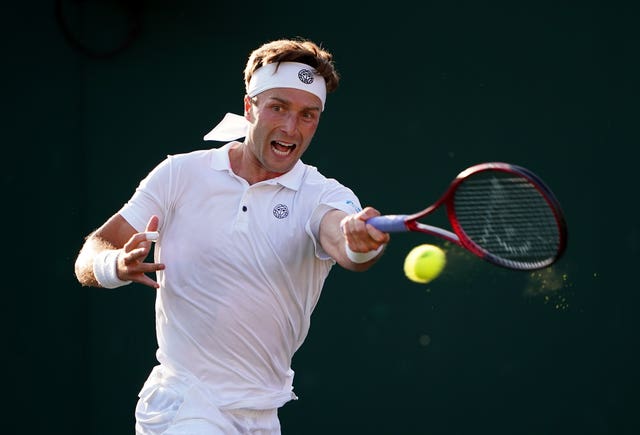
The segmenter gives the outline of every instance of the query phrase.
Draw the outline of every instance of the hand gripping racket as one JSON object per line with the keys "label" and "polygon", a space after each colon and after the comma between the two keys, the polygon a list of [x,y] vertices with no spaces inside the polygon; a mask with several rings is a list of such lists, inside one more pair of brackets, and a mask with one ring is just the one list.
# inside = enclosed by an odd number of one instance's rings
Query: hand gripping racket
{"label": "hand gripping racket", "polygon": [[[366,222],[385,232],[405,232],[410,231],[426,233],[445,239],[496,265],[517,270],[535,270],[550,266],[560,258],[567,244],[567,228],[561,208],[553,193],[540,178],[527,169],[508,163],[493,162],[475,165],[461,172],[452,182],[440,199],[424,210],[411,215],[388,215],[371,218]],[[423,218],[444,205],[453,232],[419,222]]]}

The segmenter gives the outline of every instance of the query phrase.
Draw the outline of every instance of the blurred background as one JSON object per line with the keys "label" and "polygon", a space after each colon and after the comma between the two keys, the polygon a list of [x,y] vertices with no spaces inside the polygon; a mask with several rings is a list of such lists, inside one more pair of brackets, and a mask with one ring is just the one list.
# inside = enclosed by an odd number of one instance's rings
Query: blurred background
{"label": "blurred background", "polygon": [[[7,394],[5,433],[133,434],[135,396],[155,363],[154,292],[137,284],[115,291],[79,287],[73,275],[73,262],[85,236],[121,207],[146,173],[168,155],[219,145],[201,139],[228,112],[242,111],[242,70],[250,52],[265,41],[285,37],[306,37],[332,51],[343,82],[329,98],[320,128],[303,160],[354,189],[364,205],[373,205],[384,213],[412,213],[438,198],[458,171],[482,161],[506,161],[530,168],[551,186],[565,209],[570,232],[567,254],[553,268],[530,274],[500,270],[426,235],[395,234],[384,258],[370,271],[361,275],[333,268],[313,317],[309,338],[293,359],[297,400],[280,410],[283,434],[640,434],[638,286],[634,270],[640,257],[636,163],[638,140],[638,7],[635,2],[594,1],[442,2],[438,1],[363,3],[333,2],[228,2],[197,0],[36,0],[5,5],[2,45],[4,200],[5,271],[3,328],[8,346],[4,353]],[[426,286],[409,282],[401,272],[405,254],[418,243],[435,243],[447,250],[448,264],[442,276]]]}

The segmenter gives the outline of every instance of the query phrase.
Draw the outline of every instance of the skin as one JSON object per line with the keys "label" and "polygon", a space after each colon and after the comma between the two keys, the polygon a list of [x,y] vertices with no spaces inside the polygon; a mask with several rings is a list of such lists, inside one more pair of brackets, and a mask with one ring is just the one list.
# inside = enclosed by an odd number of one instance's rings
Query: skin
{"label": "skin", "polygon": [[[303,90],[284,88],[276,88],[265,91],[254,98],[244,96],[244,115],[251,125],[244,142],[234,144],[229,152],[232,171],[252,184],[277,177],[291,170],[307,149],[317,129],[321,115],[321,100],[316,96]],[[96,254],[105,249],[121,249],[117,264],[117,275],[122,280],[135,282],[154,288],[159,288],[159,284],[147,275],[166,268],[162,263],[145,262],[152,246],[143,233],[138,233],[120,214],[115,214],[99,228],[88,236],[76,260],[75,269],[78,280],[82,285],[99,287],[92,270],[93,260]],[[366,207],[359,213],[350,215],[338,210],[327,212],[320,224],[319,241],[326,252],[344,268],[354,271],[365,271],[377,261],[381,254],[366,263],[354,263],[346,256],[345,243],[355,252],[367,252],[389,242],[390,236],[365,223],[367,219],[381,214],[373,207]],[[153,215],[147,224],[146,231],[158,231],[159,219]]]}

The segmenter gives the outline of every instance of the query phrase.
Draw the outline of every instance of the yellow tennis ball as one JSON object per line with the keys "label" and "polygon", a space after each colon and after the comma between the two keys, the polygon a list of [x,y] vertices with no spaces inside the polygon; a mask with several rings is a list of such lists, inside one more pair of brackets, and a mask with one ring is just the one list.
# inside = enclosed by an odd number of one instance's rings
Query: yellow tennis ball
{"label": "yellow tennis ball", "polygon": [[405,275],[411,280],[418,283],[427,283],[433,280],[441,273],[445,266],[446,262],[446,256],[443,250],[436,246],[428,244],[423,244],[413,248],[408,254],[405,259],[404,266]]}

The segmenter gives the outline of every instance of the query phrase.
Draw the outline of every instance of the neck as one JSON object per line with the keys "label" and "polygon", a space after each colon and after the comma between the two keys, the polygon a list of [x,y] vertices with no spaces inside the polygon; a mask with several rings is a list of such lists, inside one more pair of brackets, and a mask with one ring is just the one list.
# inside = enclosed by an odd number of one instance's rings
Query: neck
{"label": "neck", "polygon": [[246,180],[251,185],[255,184],[259,182],[278,177],[282,173],[272,172],[264,168],[264,167],[245,143],[234,143],[229,150],[229,157],[231,168],[236,175]]}

